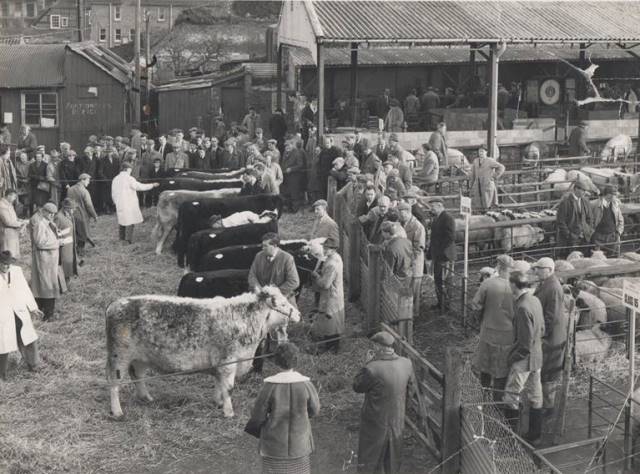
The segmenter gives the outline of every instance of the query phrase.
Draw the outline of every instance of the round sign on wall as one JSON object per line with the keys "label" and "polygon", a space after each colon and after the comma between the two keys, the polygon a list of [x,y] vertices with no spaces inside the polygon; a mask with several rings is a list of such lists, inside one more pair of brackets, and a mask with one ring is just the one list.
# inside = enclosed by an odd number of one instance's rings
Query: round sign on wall
{"label": "round sign on wall", "polygon": [[541,102],[547,105],[553,105],[559,102],[560,96],[560,84],[557,80],[553,79],[548,79],[543,82],[540,87],[539,93]]}

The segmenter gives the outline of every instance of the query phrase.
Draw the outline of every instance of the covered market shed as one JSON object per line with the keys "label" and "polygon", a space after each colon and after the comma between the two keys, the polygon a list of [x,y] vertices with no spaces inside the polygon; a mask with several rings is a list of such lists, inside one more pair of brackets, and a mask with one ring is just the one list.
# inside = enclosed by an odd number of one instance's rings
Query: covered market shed
{"label": "covered market shed", "polygon": [[[278,57],[282,60],[284,48],[302,48],[307,49],[317,67],[318,129],[322,134],[325,124],[326,95],[325,66],[329,50],[335,48],[348,49],[350,58],[349,96],[352,100],[358,97],[359,56],[364,48],[404,47],[416,50],[430,46],[467,48],[470,66],[474,66],[477,57],[485,57],[490,78],[487,140],[490,150],[495,146],[498,136],[498,70],[501,56],[511,47],[557,45],[575,46],[575,57],[585,64],[589,49],[595,45],[617,48],[637,59],[636,51],[640,51],[640,5],[636,2],[593,1],[576,3],[569,1],[400,1],[387,2],[367,1],[340,1],[288,0],[283,3],[278,29]],[[586,93],[586,82],[577,77],[576,98],[583,98]],[[525,141],[540,138],[531,134]]]}

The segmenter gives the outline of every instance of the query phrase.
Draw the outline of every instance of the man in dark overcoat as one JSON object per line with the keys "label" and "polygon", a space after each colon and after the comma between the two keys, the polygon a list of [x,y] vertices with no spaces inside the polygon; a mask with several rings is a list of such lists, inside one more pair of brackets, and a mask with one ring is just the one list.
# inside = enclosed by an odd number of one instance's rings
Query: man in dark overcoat
{"label": "man in dark overcoat", "polygon": [[291,141],[285,142],[285,150],[282,157],[281,166],[284,178],[280,192],[283,196],[285,200],[285,206],[295,213],[302,206],[304,198],[305,162],[304,151],[296,147]]}
{"label": "man in dark overcoat", "polygon": [[578,126],[573,129],[569,137],[569,156],[585,156],[590,155],[591,152],[587,144],[586,139],[586,132],[587,126],[586,122],[580,122]]}
{"label": "man in dark overcoat", "polygon": [[456,257],[455,232],[455,222],[453,217],[445,210],[444,201],[440,198],[432,198],[429,203],[431,212],[434,217],[431,227],[431,237],[426,257],[431,260],[437,299],[437,304],[430,309],[446,308],[448,304],[446,292],[444,285],[445,281],[450,277]]}
{"label": "man in dark overcoat", "polygon": [[543,362],[541,377],[543,392],[543,408],[546,412],[550,412],[554,409],[555,401],[555,394],[564,363],[564,356],[568,335],[568,315],[564,307],[564,295],[561,284],[555,273],[555,264],[552,258],[545,257],[540,259],[532,266],[540,283],[534,294],[539,299],[543,309],[545,332],[542,340]]}
{"label": "man in dark overcoat", "polygon": [[590,254],[589,249],[586,247],[590,241],[593,231],[592,226],[591,207],[589,202],[585,195],[586,186],[579,178],[574,184],[573,190],[565,194],[558,205],[556,221],[557,227],[557,243],[560,248],[559,256],[564,259],[572,250],[580,250],[586,255]]}
{"label": "man in dark overcoat", "polygon": [[368,362],[354,378],[353,388],[356,393],[364,393],[365,397],[361,412],[358,453],[358,471],[368,473],[383,473],[388,474],[400,472],[407,393],[414,389],[414,379],[412,363],[409,359],[396,354],[393,349],[394,339],[389,333],[383,331],[375,334],[371,339],[380,346],[377,354],[370,353]]}

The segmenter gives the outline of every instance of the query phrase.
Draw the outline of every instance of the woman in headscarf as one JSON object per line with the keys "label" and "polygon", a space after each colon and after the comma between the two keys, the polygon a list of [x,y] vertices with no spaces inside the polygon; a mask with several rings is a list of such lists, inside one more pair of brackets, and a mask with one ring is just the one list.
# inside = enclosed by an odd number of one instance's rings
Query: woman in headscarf
{"label": "woman in headscarf", "polygon": [[245,431],[260,440],[259,451],[262,458],[262,474],[280,474],[284,473],[307,474],[311,472],[310,454],[314,451],[314,443],[311,429],[310,418],[319,414],[320,407],[319,398],[316,390],[309,378],[295,371],[299,356],[299,349],[293,343],[284,343],[276,348],[273,361],[283,370],[277,374],[266,378],[264,385],[256,400],[250,419],[245,427]]}

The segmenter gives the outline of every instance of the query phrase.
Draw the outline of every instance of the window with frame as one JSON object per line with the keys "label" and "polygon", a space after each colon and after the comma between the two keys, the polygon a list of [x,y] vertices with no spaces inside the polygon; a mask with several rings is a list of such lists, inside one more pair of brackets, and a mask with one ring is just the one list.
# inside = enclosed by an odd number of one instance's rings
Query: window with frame
{"label": "window with frame", "polygon": [[120,21],[121,19],[121,7],[117,5],[114,8],[114,20],[116,21]]}
{"label": "window with frame", "polygon": [[6,2],[2,2],[0,6],[0,16],[5,17],[9,17],[10,13],[10,10],[9,3],[5,1]]}
{"label": "window with frame", "polygon": [[60,29],[61,25],[61,19],[60,15],[50,15],[50,28],[53,29]]}
{"label": "window with frame", "polygon": [[158,7],[157,16],[157,20],[158,22],[162,22],[166,21],[166,13],[165,8],[161,7]]}
{"label": "window with frame", "polygon": [[26,6],[26,17],[31,18],[35,17],[36,15],[36,4],[34,3],[27,3]]}
{"label": "window with frame", "polygon": [[107,33],[106,28],[100,28],[99,33],[99,41],[101,42],[105,42],[107,38]]}
{"label": "window with frame", "polygon": [[39,127],[54,127],[58,126],[58,104],[56,92],[26,92],[22,94],[23,109],[22,110],[23,115],[22,119],[22,123],[32,126]]}
{"label": "window with frame", "polygon": [[62,29],[63,28],[68,28],[69,24],[69,20],[68,17],[61,17],[60,20]]}
{"label": "window with frame", "polygon": [[115,42],[121,42],[122,38],[122,34],[121,29],[116,29],[115,32],[115,39],[114,37]]}

